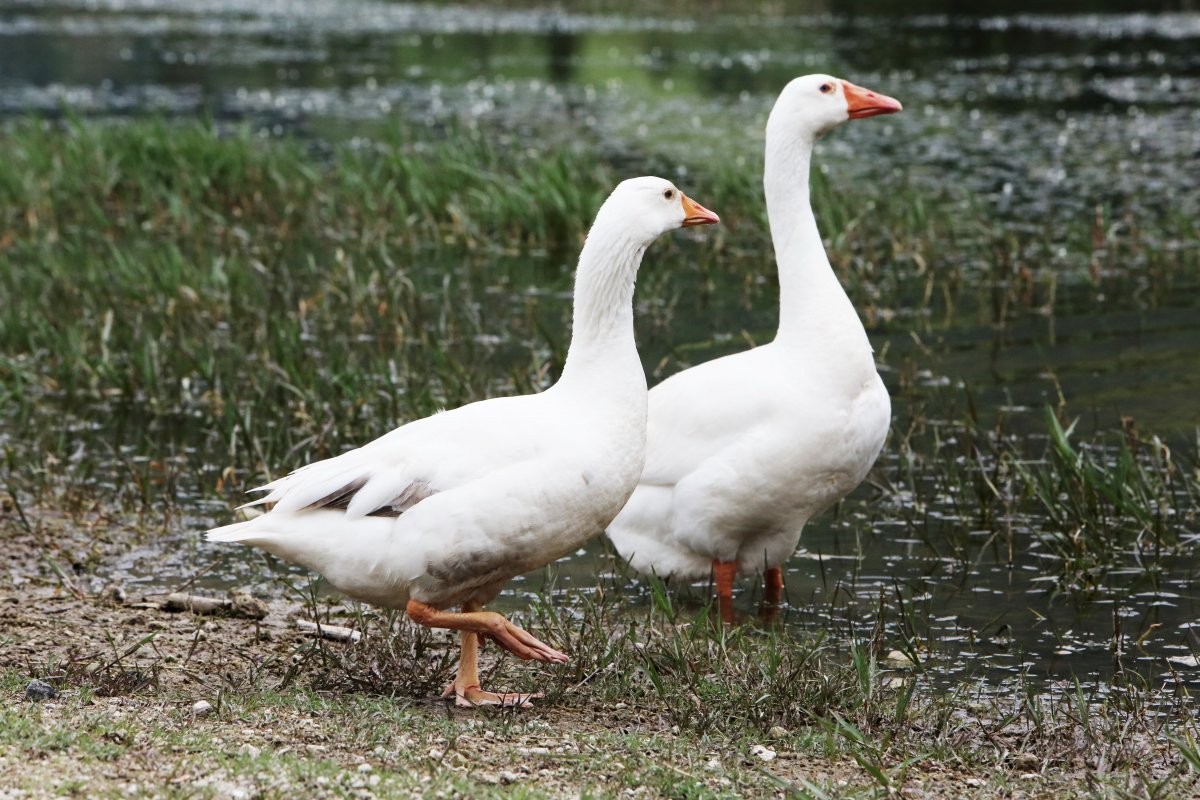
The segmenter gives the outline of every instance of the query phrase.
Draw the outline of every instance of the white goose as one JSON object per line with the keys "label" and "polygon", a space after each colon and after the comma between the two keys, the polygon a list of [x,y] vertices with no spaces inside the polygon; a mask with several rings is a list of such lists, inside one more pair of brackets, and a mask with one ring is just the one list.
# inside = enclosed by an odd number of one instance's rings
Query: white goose
{"label": "white goose", "polygon": [[782,563],[796,550],[804,523],[846,495],[863,480],[881,450],[890,422],[890,398],[875,368],[872,349],[857,314],[831,268],[809,202],[809,170],[814,141],[846,120],[897,112],[901,103],[831,76],[811,75],[793,79],[780,95],[767,122],[764,186],[780,281],[780,322],[776,339],[767,345],[708,362],[672,376],[649,392],[647,463],[636,492],[607,531],[618,551],[636,570],[689,579],[714,575],[722,618],[733,621],[732,585],[736,574],[764,572],[767,603],[778,604],[782,587]]}
{"label": "white goose", "polygon": [[[572,338],[560,381],[540,394],[481,401],[409,423],[356,450],[306,466],[257,490],[268,493],[250,505],[267,504],[271,510],[257,518],[208,531],[208,540],[252,545],[317,571],[346,595],[384,607],[403,609],[418,624],[461,631],[461,654],[456,677],[446,693],[460,704],[527,705],[530,695],[490,693],[480,689],[477,664],[478,636],[488,637],[520,658],[562,663],[568,658],[496,613],[480,610],[514,576],[542,566],[574,550],[604,529],[632,493],[644,463],[647,385],[634,341],[632,299],[636,274],[646,248],[657,237],[670,229],[719,222],[717,217],[661,178],[644,177],[623,181],[600,208],[577,265]],[[462,613],[445,609],[461,604]]]}

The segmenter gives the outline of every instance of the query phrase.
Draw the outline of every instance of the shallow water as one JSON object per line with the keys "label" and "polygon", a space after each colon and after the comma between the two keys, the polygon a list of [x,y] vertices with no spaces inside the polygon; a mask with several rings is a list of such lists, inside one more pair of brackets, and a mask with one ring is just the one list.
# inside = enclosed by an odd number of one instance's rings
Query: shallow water
{"label": "shallow water", "polygon": [[[1032,220],[1069,225],[1103,210],[1110,226],[1132,211],[1140,218],[1195,217],[1200,211],[1200,13],[1020,14],[989,3],[987,14],[960,16],[930,2],[912,15],[834,14],[814,3],[812,13],[777,18],[725,13],[706,18],[571,14],[534,9],[488,11],[382,2],[114,0],[0,2],[0,115],[207,115],[220,122],[245,120],[267,132],[333,140],[378,134],[398,117],[433,126],[453,119],[509,139],[522,136],[588,147],[636,168],[678,169],[677,163],[724,159],[757,171],[763,122],[778,90],[795,74],[830,71],[903,99],[905,114],[844,127],[821,144],[817,162],[830,178],[941,197],[956,191],[1017,233]],[[1014,561],[945,497],[925,509],[920,536],[897,508],[902,499],[865,490],[810,526],[787,573],[790,624],[812,629],[830,625],[868,637],[882,601],[894,637],[904,600],[937,674],[1105,680],[1114,669],[1114,620],[1128,639],[1160,624],[1124,661],[1169,684],[1164,658],[1200,648],[1194,548],[1163,556],[1148,570],[1142,553],[1121,553],[1093,592],[1066,591],[1056,584],[1034,520],[1018,520]],[[984,418],[1006,413],[1018,430],[1043,431],[1039,410],[1062,394],[1086,430],[1116,429],[1123,414],[1182,448],[1200,423],[1200,275],[1182,274],[1163,282],[1138,264],[1101,282],[1087,279],[1086,257],[1057,240],[1052,223],[1042,272],[1057,273],[1053,310],[998,317],[986,283],[987,263],[963,264],[964,275],[981,283],[977,299],[937,318],[913,319],[911,296],[888,298],[895,315],[874,322],[871,333],[901,421],[909,412],[897,387],[910,372],[931,420],[962,414],[966,385]],[[225,506],[195,492],[179,502],[190,523],[126,556],[115,572],[140,587],[168,587],[216,557],[220,562],[198,585],[262,584],[268,572],[259,558],[213,553],[192,532],[226,516]],[[682,343],[693,361],[740,348],[740,330],[763,342],[772,330],[776,311],[769,302],[746,311],[720,286],[708,297],[685,287],[669,342],[644,336],[648,365]],[[204,461],[203,445],[182,420],[157,421],[158,434],[124,437],[109,408],[71,410],[80,442],[107,440],[143,459],[156,455],[152,442]],[[616,568],[599,543],[560,564],[558,586],[586,585]],[[1149,241],[1167,264],[1195,251],[1195,241]],[[540,577],[516,580],[500,605],[519,608]],[[541,300],[551,316],[565,303],[561,283]],[[880,463],[885,477],[899,472],[894,440]],[[513,302],[511,288],[479,295],[499,304]],[[1195,519],[1178,522],[1183,540],[1200,530]],[[1180,678],[1199,687],[1196,668],[1180,667]]]}

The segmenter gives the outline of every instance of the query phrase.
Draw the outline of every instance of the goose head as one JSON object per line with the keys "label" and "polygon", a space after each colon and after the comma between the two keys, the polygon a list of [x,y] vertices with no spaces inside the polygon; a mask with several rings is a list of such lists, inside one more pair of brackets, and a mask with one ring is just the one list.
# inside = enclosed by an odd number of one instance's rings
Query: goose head
{"label": "goose head", "polygon": [[816,139],[848,120],[898,112],[903,109],[899,101],[856,85],[848,81],[824,74],[812,74],[793,79],[781,93],[771,113],[767,128],[784,129],[806,138]]}
{"label": "goose head", "polygon": [[619,222],[640,243],[647,245],[662,234],[681,227],[715,224],[720,221],[717,215],[689,198],[670,181],[662,178],[647,176],[624,180],[616,187],[601,209],[601,215]]}

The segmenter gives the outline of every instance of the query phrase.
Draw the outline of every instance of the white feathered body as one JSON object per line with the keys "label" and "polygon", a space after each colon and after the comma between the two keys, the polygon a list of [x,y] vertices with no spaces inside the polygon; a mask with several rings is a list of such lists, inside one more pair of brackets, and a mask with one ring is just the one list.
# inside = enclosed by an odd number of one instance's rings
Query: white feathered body
{"label": "white feathered body", "polygon": [[780,566],[796,550],[804,524],[853,490],[865,478],[883,446],[890,423],[890,399],[875,367],[872,348],[856,311],[830,266],[811,206],[808,181],[815,138],[848,118],[844,95],[823,95],[821,85],[837,86],[830,76],[806,76],[790,83],[774,106],[767,125],[763,186],[780,282],[780,325],[772,343],[696,366],[669,378],[650,392],[646,468],[637,490],[607,532],[618,550],[639,571],[690,578],[709,576],[714,561],[735,562],[747,573]]}
{"label": "white feathered body", "polygon": [[636,491],[607,532],[618,550],[638,571],[689,578],[708,576],[714,560],[739,562],[741,571],[750,573],[783,563],[796,550],[804,524],[850,492],[864,479],[883,446],[890,421],[890,400],[867,349],[852,360],[826,358],[820,347],[797,349],[774,343],[702,364],[671,377],[650,391],[646,468]]}
{"label": "white feathered body", "polygon": [[[383,607],[403,608],[410,598],[440,607],[472,600],[486,604],[510,578],[566,555],[603,531],[631,494],[642,468],[645,443],[645,379],[630,391],[586,392],[577,387],[556,386],[542,394],[482,401],[414,421],[354,451],[309,465],[263,488],[268,494],[258,502],[273,503],[271,510],[259,517],[210,532],[210,540],[250,544],[317,571],[346,595]],[[326,498],[357,486],[346,508],[311,508]]]}

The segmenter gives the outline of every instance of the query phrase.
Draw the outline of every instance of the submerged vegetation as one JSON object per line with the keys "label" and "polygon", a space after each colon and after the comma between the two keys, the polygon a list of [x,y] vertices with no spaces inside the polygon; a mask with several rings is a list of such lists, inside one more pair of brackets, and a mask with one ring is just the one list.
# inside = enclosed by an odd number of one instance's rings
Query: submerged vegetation
{"label": "submerged vegetation", "polygon": [[[7,155],[0,167],[0,292],[12,300],[0,306],[0,396],[26,416],[45,403],[135,405],[158,421],[174,417],[192,432],[173,431],[209,452],[229,450],[224,464],[252,480],[287,453],[294,461],[317,457],[445,405],[545,384],[561,365],[571,269],[595,207],[625,172],[575,148],[541,152],[514,141],[490,142],[479,133],[406,129],[383,141],[324,146],[189,123],[11,123],[3,135]],[[1152,308],[1195,272],[1195,220],[1185,215],[1157,218],[1152,229],[1122,209],[1098,210],[1096,220],[1013,232],[967,198],[838,188],[818,173],[813,191],[835,268],[876,336],[887,337],[882,359],[893,364],[898,389],[922,399],[923,337],[952,335],[957,319],[985,317],[996,326],[1054,315],[1068,285],[1087,284],[1099,302],[1137,290],[1137,303]],[[640,336],[652,381],[690,363],[771,335],[776,307],[757,169],[715,164],[678,181],[728,220],[702,248],[680,236],[655,244],[638,291]],[[673,176],[685,167],[647,153],[647,169]],[[690,307],[707,310],[702,328]]]}
{"label": "submerged vegetation", "polygon": [[[533,598],[530,627],[572,652],[573,663],[553,671],[498,660],[487,682],[546,692],[540,711],[449,718],[417,700],[439,691],[450,670],[443,639],[370,610],[333,607],[315,593],[294,594],[306,616],[353,624],[368,634],[358,647],[299,641],[291,634],[189,620],[190,645],[123,638],[34,654],[0,631],[5,692],[16,697],[24,677],[49,676],[73,695],[57,710],[0,705],[0,752],[66,753],[95,762],[136,757],[147,737],[218,759],[222,775],[247,775],[264,767],[261,748],[208,743],[182,709],[197,697],[218,698],[213,729],[278,724],[303,741],[338,751],[316,766],[282,754],[271,770],[314,794],[353,795],[349,750],[377,753],[384,789],[487,795],[511,780],[471,758],[529,759],[533,730],[562,747],[561,716],[593,713],[572,749],[534,753],[557,777],[539,793],[607,793],[644,784],[676,797],[775,792],[800,796],[887,796],[944,779],[979,796],[1060,796],[1067,786],[1108,797],[1172,797],[1192,792],[1200,765],[1191,678],[1163,657],[1194,658],[1191,629],[1121,614],[1145,591],[1159,599],[1189,571],[1200,515],[1195,443],[1114,419],[1087,420],[1082,398],[1063,397],[1050,367],[1041,403],[1022,403],[952,378],[956,338],[991,329],[997,349],[1030,326],[1052,326],[1060,311],[1164,308],[1197,274],[1197,220],[1179,212],[1141,218],[1134,207],[1100,206],[1089,219],[1009,225],[970,196],[839,181],[818,173],[813,192],[833,264],[875,339],[897,409],[892,440],[865,496],[826,520],[840,549],[891,536],[932,552],[930,576],[826,578],[825,555],[805,532],[822,578],[793,592],[786,626],[718,627],[684,589],[591,569],[588,582]],[[86,609],[96,596],[87,582],[116,551],[202,527],[226,514],[228,499],[276,469],[327,456],[443,406],[546,386],[561,367],[573,263],[596,206],[628,169],[626,159],[597,160],[586,148],[533,149],[518,138],[486,137],[467,129],[406,128],[383,139],[330,145],[190,122],[54,123],[22,119],[3,128],[0,190],[0,535],[36,542],[41,580]],[[777,305],[757,167],[679,163],[667,153],[641,153],[639,170],[671,177],[725,221],[703,244],[678,235],[654,244],[638,286],[639,339],[651,382],[711,356],[767,340]],[[1106,677],[1049,685],[1014,645],[1015,674],[996,692],[986,669],[960,665],[1001,648],[1008,619],[956,620],[953,638],[930,597],[935,568],[960,578],[984,561],[1017,575],[1036,564],[1042,592],[1075,604],[1104,602]],[[96,717],[89,706],[101,694],[148,696],[167,698],[150,721]],[[94,540],[59,539],[46,510],[67,511]],[[208,555],[185,576],[188,585],[215,568]],[[137,628],[125,608],[106,622]],[[467,738],[481,752],[450,755]],[[217,668],[232,647],[238,666]]]}

